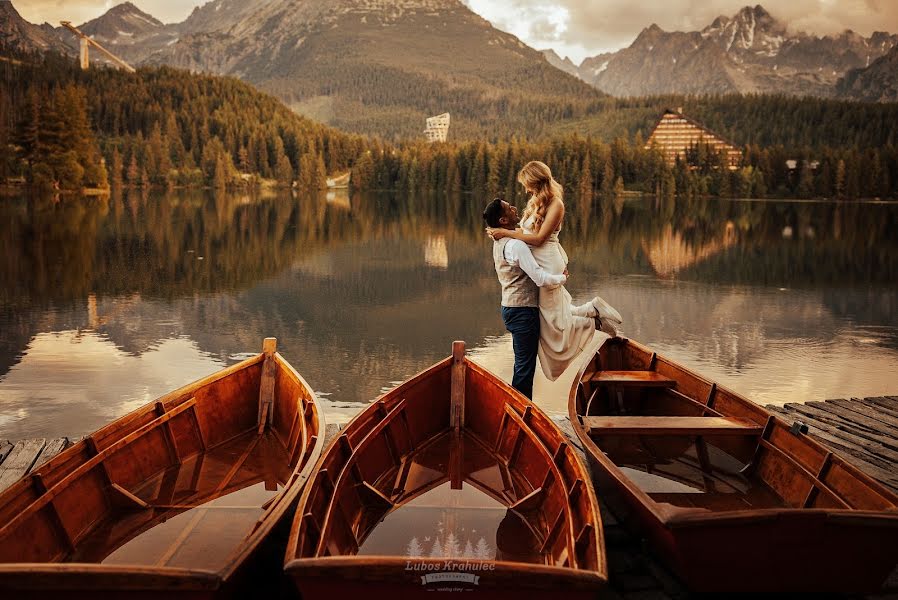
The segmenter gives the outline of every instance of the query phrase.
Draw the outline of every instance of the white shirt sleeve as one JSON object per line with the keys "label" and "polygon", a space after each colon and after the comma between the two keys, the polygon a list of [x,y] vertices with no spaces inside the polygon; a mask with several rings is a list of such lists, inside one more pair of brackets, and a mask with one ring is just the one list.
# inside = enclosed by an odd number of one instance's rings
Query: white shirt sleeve
{"label": "white shirt sleeve", "polygon": [[505,259],[511,264],[518,266],[535,282],[538,287],[543,287],[547,285],[562,285],[566,283],[567,277],[563,274],[554,275],[548,272],[539,265],[533,256],[529,246],[521,240],[512,239],[504,246],[504,251]]}

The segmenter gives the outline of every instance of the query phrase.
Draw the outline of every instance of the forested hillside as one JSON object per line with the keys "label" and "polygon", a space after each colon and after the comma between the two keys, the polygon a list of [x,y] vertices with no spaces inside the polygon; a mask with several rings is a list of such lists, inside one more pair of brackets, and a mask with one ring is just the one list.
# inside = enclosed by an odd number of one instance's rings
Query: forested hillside
{"label": "forested hillside", "polygon": [[576,133],[593,136],[609,142],[618,137],[632,137],[640,133],[645,140],[650,134],[652,129],[665,109],[682,107],[685,114],[741,146],[751,144],[766,146],[782,145],[791,148],[824,148],[877,147],[898,144],[898,104],[875,104],[813,98],[799,98],[780,95],[722,95],[694,96],[673,95],[626,99],[605,99],[601,110],[592,116],[560,123],[556,133]]}
{"label": "forested hillside", "polygon": [[[594,195],[611,198],[625,189],[665,195],[780,196],[857,198],[898,196],[898,104],[866,104],[772,96],[661,97],[629,100],[601,100],[602,110],[588,119],[564,121],[564,115],[542,116],[557,125],[550,134],[510,136],[496,142],[474,141],[430,146],[420,142],[392,143],[375,138],[351,135],[298,116],[276,100],[235,79],[193,74],[165,67],[141,69],[135,76],[105,68],[82,71],[70,60],[50,55],[24,56],[0,62],[0,180],[19,175],[36,184],[66,188],[117,186],[246,186],[263,177],[306,190],[322,188],[326,174],[352,170],[355,189],[456,190],[513,198],[520,193],[514,175],[529,159],[547,161],[568,189],[568,197],[590,204]],[[695,148],[683,163],[667,166],[656,151],[645,148],[645,141],[662,109],[668,106],[683,106],[686,113],[725,135],[744,150],[744,164],[734,172],[721,167],[721,158],[704,148]]]}
{"label": "forested hillside", "polygon": [[[35,183],[57,182],[66,189],[104,185],[104,180],[93,155],[97,147],[105,159],[109,183],[136,185],[233,185],[246,180],[241,174],[276,179],[287,184],[297,179],[305,187],[321,188],[326,172],[348,169],[364,147],[366,141],[297,116],[276,100],[235,79],[197,75],[168,68],[142,69],[135,75],[102,68],[81,72],[71,60],[49,54],[0,63],[3,84],[0,96],[0,145],[4,150],[0,164],[0,178],[20,173]],[[84,173],[73,166],[77,161]]]}
{"label": "forested hillside", "polygon": [[353,185],[363,188],[397,189],[412,193],[429,189],[471,191],[484,197],[498,194],[523,202],[522,187],[516,184],[516,173],[527,161],[537,159],[549,164],[558,180],[566,187],[568,201],[588,212],[594,202],[615,199],[626,189],[667,197],[682,196],[838,198],[842,199],[898,197],[898,147],[891,145],[880,148],[829,148],[814,150],[798,148],[746,146],[743,165],[735,170],[726,169],[724,157],[702,146],[692,149],[685,160],[673,165],[666,164],[658,151],[622,138],[610,143],[574,134],[552,141],[530,143],[517,141],[488,144],[406,145],[397,151],[387,148],[376,148],[359,159],[353,171]]}

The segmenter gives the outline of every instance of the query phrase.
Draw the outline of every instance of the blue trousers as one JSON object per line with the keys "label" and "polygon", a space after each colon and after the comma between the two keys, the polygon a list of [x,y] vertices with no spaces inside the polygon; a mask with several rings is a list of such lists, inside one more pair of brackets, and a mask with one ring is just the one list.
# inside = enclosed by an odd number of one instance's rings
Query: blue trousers
{"label": "blue trousers", "polygon": [[502,317],[507,330],[512,334],[513,346],[515,359],[512,386],[532,401],[533,391],[533,381],[535,372],[540,331],[539,309],[535,307],[502,307]]}

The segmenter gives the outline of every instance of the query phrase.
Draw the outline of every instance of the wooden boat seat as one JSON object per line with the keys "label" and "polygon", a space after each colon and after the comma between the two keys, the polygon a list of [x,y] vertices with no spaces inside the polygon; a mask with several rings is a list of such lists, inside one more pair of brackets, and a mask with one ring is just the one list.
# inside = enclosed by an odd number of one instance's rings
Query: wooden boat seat
{"label": "wooden boat seat", "polygon": [[728,417],[645,416],[595,416],[582,418],[583,423],[590,435],[612,434],[665,435],[759,435],[764,431],[762,426],[749,421]]}
{"label": "wooden boat seat", "polygon": [[609,371],[600,371],[593,375],[590,381],[598,385],[611,385],[625,387],[641,387],[672,388],[676,386],[676,381],[654,371]]}

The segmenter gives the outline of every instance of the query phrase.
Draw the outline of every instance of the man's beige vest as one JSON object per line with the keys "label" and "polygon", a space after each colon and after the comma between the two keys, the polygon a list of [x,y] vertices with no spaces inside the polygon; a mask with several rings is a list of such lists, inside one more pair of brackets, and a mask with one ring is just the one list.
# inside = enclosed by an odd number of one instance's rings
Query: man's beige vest
{"label": "man's beige vest", "polygon": [[504,254],[505,247],[512,238],[504,238],[494,243],[493,254],[497,275],[502,288],[502,306],[510,308],[517,307],[539,307],[539,288],[527,274],[518,266],[508,263]]}

